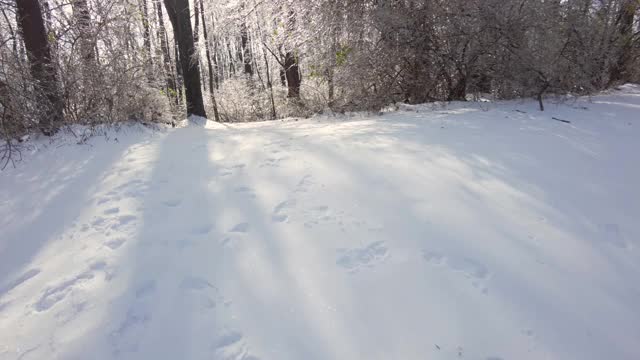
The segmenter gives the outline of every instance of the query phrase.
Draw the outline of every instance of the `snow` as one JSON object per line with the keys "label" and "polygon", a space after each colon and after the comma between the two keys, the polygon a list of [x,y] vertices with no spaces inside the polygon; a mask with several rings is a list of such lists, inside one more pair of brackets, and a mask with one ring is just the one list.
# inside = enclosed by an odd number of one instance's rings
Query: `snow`
{"label": "snow", "polygon": [[23,162],[0,173],[0,359],[495,359],[640,359],[640,231],[636,221],[640,218],[640,87],[630,86],[588,99],[574,99],[539,112],[535,101],[437,104],[401,107],[401,111],[238,125],[214,124],[153,131],[134,129],[111,134],[109,142],[97,136],[86,145],[61,145],[32,138]]}

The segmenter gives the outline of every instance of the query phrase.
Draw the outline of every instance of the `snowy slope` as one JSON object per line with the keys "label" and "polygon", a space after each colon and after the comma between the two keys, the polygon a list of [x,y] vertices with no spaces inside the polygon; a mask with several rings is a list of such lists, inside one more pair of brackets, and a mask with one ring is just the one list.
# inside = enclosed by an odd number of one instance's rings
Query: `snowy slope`
{"label": "snowy slope", "polygon": [[627,86],[623,90],[538,111],[534,102],[475,103],[408,107],[376,117],[367,115],[241,125],[210,125],[153,132],[135,131],[113,134],[119,142],[93,138],[90,146],[47,146],[25,157],[24,163],[0,173],[0,359],[437,359],[640,359],[640,87]]}

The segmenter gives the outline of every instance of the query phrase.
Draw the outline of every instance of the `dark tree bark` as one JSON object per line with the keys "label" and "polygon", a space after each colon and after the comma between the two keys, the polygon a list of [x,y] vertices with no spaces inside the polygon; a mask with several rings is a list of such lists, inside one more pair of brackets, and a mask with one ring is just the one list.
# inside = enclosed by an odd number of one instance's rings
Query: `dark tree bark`
{"label": "dark tree bark", "polygon": [[91,18],[87,2],[86,0],[74,0],[72,4],[73,13],[78,25],[78,31],[80,38],[80,47],[85,68],[91,68],[94,64],[96,56],[95,55],[91,32]]}
{"label": "dark tree bark", "polygon": [[[194,41],[196,49],[200,69],[204,68],[200,58],[199,45],[199,38],[200,16],[200,6],[201,0],[194,0],[194,16],[195,20],[194,29]],[[205,77],[205,71],[201,69],[201,83],[205,92],[207,89],[207,83]],[[204,28],[204,22],[203,25]]]}
{"label": "dark tree bark", "polygon": [[447,101],[466,101],[466,95],[467,79],[465,74],[461,74],[455,83],[449,90]]}
{"label": "dark tree bark", "polygon": [[[202,25],[203,37],[205,44],[206,55],[209,75],[209,86],[211,97],[214,113],[214,118],[216,122],[220,122],[220,118],[217,106],[217,103],[214,92],[214,69],[212,64],[212,60],[209,41],[208,40],[208,33],[204,13],[204,6],[202,1],[200,1],[200,13],[202,17]],[[196,2],[196,7],[198,5]],[[217,68],[215,71],[217,72]]]}
{"label": "dark tree bark", "polygon": [[174,44],[173,44],[175,64],[176,71],[175,75],[176,79],[176,89],[177,93],[176,93],[178,104],[182,104],[183,88],[183,84],[184,82],[181,62],[180,59],[180,53],[177,39],[174,35]]}
{"label": "dark tree bark", "polygon": [[228,58],[229,66],[229,72],[231,75],[235,75],[236,73],[236,72],[233,55],[232,54],[231,45],[229,44],[227,45],[229,60]]}
{"label": "dark tree bark", "polygon": [[263,46],[263,54],[265,65],[267,80],[267,86],[269,90],[270,94],[271,107],[272,109],[271,115],[272,119],[276,119],[277,117],[276,109],[275,104],[273,88],[270,71],[270,68],[266,50]]}
{"label": "dark tree bark", "polygon": [[253,75],[252,62],[252,56],[249,41],[248,32],[247,28],[246,23],[243,22],[241,26],[241,43],[242,59],[244,66],[244,73],[250,77]]}
{"label": "dark tree bark", "polygon": [[634,33],[633,29],[634,21],[634,17],[639,5],[639,0],[627,0],[622,3],[616,22],[618,29],[619,42],[620,46],[619,53],[616,60],[611,69],[610,76],[609,85],[619,82],[629,80],[629,67],[632,59],[633,43],[633,37]]}
{"label": "dark tree bark", "polygon": [[301,80],[297,58],[293,52],[287,52],[285,55],[285,74],[287,82],[288,88],[288,98],[300,98],[300,92]]}
{"label": "dark tree bark", "polygon": [[199,43],[199,30],[200,16],[199,12],[200,12],[199,0],[194,0],[194,19],[195,19],[193,35],[195,45]]}
{"label": "dark tree bark", "polygon": [[46,135],[53,135],[58,129],[63,120],[63,103],[59,89],[57,76],[53,62],[46,33],[42,14],[38,0],[17,0],[17,12],[30,66],[30,71],[33,77],[36,82],[35,86],[38,92],[42,94],[43,105],[46,109],[39,121],[41,131]]}
{"label": "dark tree bark", "polygon": [[161,49],[163,57],[163,61],[166,84],[167,95],[171,98],[178,104],[178,101],[176,85],[176,81],[171,65],[171,60],[166,30],[164,24],[161,1],[157,0],[156,5],[156,9],[158,21],[157,36],[160,41]]}
{"label": "dark tree bark", "polygon": [[[149,14],[147,0],[141,0],[142,10],[143,34],[143,38],[144,46],[146,50],[146,54],[150,63],[147,65],[149,81],[153,77],[151,72],[152,58],[151,53],[152,55],[151,44],[151,34],[149,18]],[[83,0],[81,1],[87,1]]]}
{"label": "dark tree bark", "polygon": [[[294,51],[289,50],[285,53],[284,60],[284,64],[285,76],[287,81],[288,91],[288,98],[300,98],[300,93],[301,79],[298,59]],[[294,33],[296,26],[296,14],[294,10],[290,8],[289,13],[289,17],[287,23],[287,31],[292,34]]]}
{"label": "dark tree bark", "polygon": [[195,53],[194,39],[192,30],[188,0],[164,0],[165,6],[174,30],[175,37],[178,43],[179,49],[179,60],[182,70],[184,82],[188,115],[194,115],[206,117],[202,93],[198,61],[193,61]]}

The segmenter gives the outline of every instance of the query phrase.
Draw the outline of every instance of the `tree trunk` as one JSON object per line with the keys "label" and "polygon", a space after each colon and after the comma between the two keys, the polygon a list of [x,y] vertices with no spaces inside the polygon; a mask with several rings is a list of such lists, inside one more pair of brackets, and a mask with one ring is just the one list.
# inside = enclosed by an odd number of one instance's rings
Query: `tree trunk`
{"label": "tree trunk", "polygon": [[[194,29],[194,40],[197,56],[199,67],[201,69],[205,69],[204,68],[201,61],[199,46],[199,39],[200,17],[200,6],[201,0],[194,0],[194,16],[195,20]],[[207,83],[205,77],[205,71],[203,70],[201,72],[201,83],[203,87],[204,91],[207,91]],[[204,22],[202,26],[204,27]]]}
{"label": "tree trunk", "polygon": [[[288,89],[288,97],[298,99],[300,96],[300,90],[301,80],[298,59],[293,50],[287,50],[284,59],[284,68]],[[296,12],[291,8],[288,13],[287,26],[287,32],[291,35],[295,32],[296,26]]]}
{"label": "tree trunk", "polygon": [[253,75],[252,62],[252,57],[251,50],[249,44],[248,32],[247,28],[246,23],[243,22],[241,26],[241,43],[242,59],[244,66],[244,73],[250,77]]}
{"label": "tree trunk", "polygon": [[633,44],[633,29],[635,12],[638,8],[638,0],[627,0],[622,3],[620,11],[616,23],[618,27],[618,40],[620,47],[618,55],[610,71],[609,87],[615,83],[629,80],[628,74],[630,61],[632,60]]}
{"label": "tree trunk", "polygon": [[33,77],[36,82],[35,86],[42,97],[42,104],[45,110],[39,121],[41,131],[46,135],[53,135],[58,129],[63,120],[63,103],[58,86],[58,81],[46,33],[42,14],[38,0],[17,0],[17,12],[19,19],[19,23],[23,36],[30,66],[30,71]]}
{"label": "tree trunk", "polygon": [[157,36],[160,41],[166,82],[167,92],[167,96],[172,99],[178,104],[178,100],[176,86],[176,81],[171,66],[171,59],[169,49],[168,41],[164,24],[161,1],[157,0],[153,0],[158,2],[156,4],[156,9],[158,20]]}
{"label": "tree trunk", "polygon": [[206,117],[200,80],[200,73],[197,61],[192,61],[195,54],[195,50],[188,0],[164,0],[165,6],[174,30],[175,37],[178,43],[180,56],[179,56],[184,80],[187,108],[187,115],[193,115]]}
{"label": "tree trunk", "polygon": [[235,75],[236,71],[235,68],[233,54],[232,56],[231,44],[227,44],[228,53],[229,59],[229,71],[231,75]]}
{"label": "tree trunk", "polygon": [[466,101],[466,92],[467,80],[466,75],[461,75],[453,87],[449,89],[448,101]]}
{"label": "tree trunk", "polygon": [[[147,64],[145,64],[148,81],[151,82],[153,78],[153,70],[151,42],[151,34],[149,18],[149,14],[147,0],[140,0],[141,2],[142,17],[143,29],[143,41],[145,50],[146,60]],[[87,1],[83,0],[81,1]]]}
{"label": "tree trunk", "polygon": [[301,81],[299,69],[298,62],[297,58],[293,52],[287,52],[285,55],[285,74],[287,82],[288,88],[288,98],[300,98],[300,91]]}
{"label": "tree trunk", "polygon": [[[217,103],[214,92],[214,68],[213,68],[209,42],[208,39],[208,33],[204,13],[204,8],[203,1],[200,1],[200,12],[202,19],[202,25],[203,37],[205,44],[206,55],[209,75],[209,88],[211,96],[212,105],[214,112],[214,118],[216,122],[220,122],[220,118],[217,106]],[[217,72],[217,68],[215,71]]]}
{"label": "tree trunk", "polygon": [[270,98],[272,110],[271,115],[274,120],[278,117],[277,116],[274,97],[273,86],[271,78],[269,63],[266,50],[263,46],[263,55],[265,64],[267,80],[267,86],[270,92]]}

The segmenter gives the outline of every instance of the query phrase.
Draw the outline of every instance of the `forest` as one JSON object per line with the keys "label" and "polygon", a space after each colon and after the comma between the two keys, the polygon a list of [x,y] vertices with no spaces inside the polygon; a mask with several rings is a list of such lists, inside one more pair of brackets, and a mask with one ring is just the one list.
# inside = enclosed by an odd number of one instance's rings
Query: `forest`
{"label": "forest", "polygon": [[639,360],[640,353],[640,0],[0,0],[0,360]]}
{"label": "forest", "polygon": [[190,0],[3,0],[0,4],[0,94],[1,118],[0,135],[6,146],[32,132],[53,133],[70,124],[94,125],[131,121],[168,123],[192,114],[221,122],[241,122],[307,116],[322,112],[373,111],[398,102],[413,104],[437,101],[470,100],[489,93],[495,99],[537,97],[542,111],[544,95],[591,94],[618,84],[640,80],[640,32],[638,28],[639,0]]}

